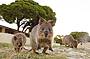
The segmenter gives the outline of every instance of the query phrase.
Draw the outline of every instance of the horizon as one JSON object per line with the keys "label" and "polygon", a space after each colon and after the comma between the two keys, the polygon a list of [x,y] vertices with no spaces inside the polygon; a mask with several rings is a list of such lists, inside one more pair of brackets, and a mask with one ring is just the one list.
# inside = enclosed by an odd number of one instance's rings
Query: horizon
{"label": "horizon", "polygon": [[[42,0],[44,1],[37,0],[33,0],[39,3],[40,5],[44,5],[49,6],[53,9],[54,12],[56,12],[56,16],[57,20],[55,25],[54,28],[54,35],[66,35],[70,33],[71,32],[76,32],[74,31],[83,32],[88,32],[90,35],[90,30],[89,26],[90,28],[90,22],[89,24],[90,16],[89,18],[90,14],[90,3],[89,5],[90,1],[88,0],[75,0],[71,1],[73,0],[67,0],[69,1],[65,0],[61,1],[63,0],[55,0],[57,1],[53,0],[52,1],[50,0]],[[4,3],[7,4],[8,4],[15,1],[16,0],[7,0],[3,1],[5,0],[0,0],[0,4]]]}

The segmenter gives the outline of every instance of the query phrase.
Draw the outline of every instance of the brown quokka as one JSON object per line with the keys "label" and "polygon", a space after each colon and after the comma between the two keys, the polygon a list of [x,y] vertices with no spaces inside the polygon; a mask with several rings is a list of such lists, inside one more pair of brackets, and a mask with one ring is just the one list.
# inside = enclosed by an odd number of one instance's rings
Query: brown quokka
{"label": "brown quokka", "polygon": [[16,52],[20,52],[25,44],[26,42],[26,36],[22,33],[16,33],[12,38],[12,43]]}
{"label": "brown quokka", "polygon": [[32,30],[30,34],[30,41],[33,52],[38,54],[38,52],[36,52],[36,50],[41,49],[43,47],[44,48],[42,52],[43,53],[47,54],[46,53],[47,48],[48,49],[52,51],[53,51],[52,46],[51,48],[52,43],[53,31],[52,27],[53,21],[49,20],[47,21],[42,18],[40,18],[39,21],[38,25],[35,26]]}
{"label": "brown quokka", "polygon": [[68,35],[64,36],[64,37],[62,41],[62,42],[66,47],[67,45],[72,48],[77,48],[78,43],[77,42],[73,37],[72,35]]}

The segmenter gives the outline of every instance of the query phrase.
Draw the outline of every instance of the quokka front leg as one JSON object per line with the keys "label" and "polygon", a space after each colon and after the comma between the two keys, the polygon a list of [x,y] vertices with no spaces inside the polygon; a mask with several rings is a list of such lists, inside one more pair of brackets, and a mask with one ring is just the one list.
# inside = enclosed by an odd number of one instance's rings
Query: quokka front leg
{"label": "quokka front leg", "polygon": [[49,46],[49,50],[52,51],[53,51],[52,46],[51,48],[51,43]]}
{"label": "quokka front leg", "polygon": [[51,42],[49,39],[47,43],[49,47],[50,52],[51,51],[53,51],[52,47]]}
{"label": "quokka front leg", "polygon": [[42,53],[47,54],[49,53],[46,53],[46,52],[49,47],[47,44],[45,47],[44,45],[44,48],[42,52]]}

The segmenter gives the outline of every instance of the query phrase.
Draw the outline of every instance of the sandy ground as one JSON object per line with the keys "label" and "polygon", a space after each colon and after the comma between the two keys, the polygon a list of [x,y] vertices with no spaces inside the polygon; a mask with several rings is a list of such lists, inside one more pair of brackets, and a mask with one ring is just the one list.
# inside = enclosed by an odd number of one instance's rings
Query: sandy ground
{"label": "sandy ground", "polygon": [[[0,33],[0,42],[7,43],[13,43],[11,42],[13,35],[12,34],[4,33]],[[27,38],[26,44],[30,44],[30,40],[31,39]]]}

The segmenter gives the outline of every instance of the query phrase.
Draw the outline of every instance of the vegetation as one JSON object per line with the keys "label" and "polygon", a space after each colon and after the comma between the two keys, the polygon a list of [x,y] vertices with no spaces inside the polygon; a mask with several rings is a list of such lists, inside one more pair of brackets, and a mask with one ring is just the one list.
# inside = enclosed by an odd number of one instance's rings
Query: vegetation
{"label": "vegetation", "polygon": [[[14,23],[16,19],[17,26],[18,26],[17,30],[19,30],[19,29],[24,23],[25,27],[24,25],[23,30],[24,30],[26,26],[30,26],[29,30],[31,31],[32,28],[37,24],[40,17],[41,17],[47,20],[53,20],[55,23],[56,19],[55,15],[56,15],[54,11],[53,13],[53,11],[50,7],[46,6],[44,6],[38,5],[40,4],[32,0],[16,0],[16,1],[11,3],[8,5],[4,4],[0,5],[0,14],[3,18],[3,20],[4,18],[6,22],[7,21],[9,23]],[[22,22],[23,18],[25,21]],[[25,20],[28,19],[29,19],[29,21]]]}
{"label": "vegetation", "polygon": [[0,43],[0,48],[8,48],[12,47],[12,45],[8,43]]}
{"label": "vegetation", "polygon": [[85,38],[90,35],[86,32],[71,32],[70,35],[72,35],[74,38],[75,39],[79,41],[83,38]]}
{"label": "vegetation", "polygon": [[[72,35],[74,38],[74,39],[78,41],[78,43],[85,40],[86,38],[89,42],[90,38],[89,40],[89,34],[86,32],[72,32],[68,35]],[[54,39],[56,43],[60,43],[62,46],[62,37],[64,36],[56,35],[54,38]]]}
{"label": "vegetation", "polygon": [[62,46],[62,37],[64,36],[56,35],[54,38],[55,42],[61,44]]}

